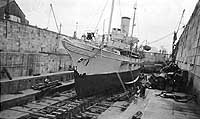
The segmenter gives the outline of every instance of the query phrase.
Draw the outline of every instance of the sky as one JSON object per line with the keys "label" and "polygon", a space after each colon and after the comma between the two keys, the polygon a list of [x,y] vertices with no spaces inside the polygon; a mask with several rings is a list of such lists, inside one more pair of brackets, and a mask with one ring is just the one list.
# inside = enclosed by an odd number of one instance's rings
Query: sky
{"label": "sky", "polygon": [[[62,26],[61,29],[61,33],[69,36],[73,36],[73,32],[76,30],[79,37],[86,32],[94,31],[96,28],[101,35],[103,31],[103,21],[105,21],[105,32],[107,32],[109,20],[111,5],[112,0],[15,0],[25,14],[31,25],[37,26],[41,28],[47,28],[53,31],[58,31],[56,27],[52,12],[50,9],[50,4],[52,4],[56,18],[58,24]],[[170,52],[171,52],[171,48],[173,35],[169,35],[169,36],[157,42],[152,42],[172,33],[176,30],[182,14],[184,8],[185,11],[181,26],[186,25],[193,11],[198,0],[137,0],[137,4],[136,17],[134,30],[133,34],[140,40],[140,44],[147,44],[158,49],[163,48]],[[112,28],[120,28],[121,17],[125,16],[133,19],[134,7],[136,0],[115,0],[114,12],[113,13]],[[180,31],[178,36],[180,36],[182,31]],[[132,20],[130,25],[132,27]]]}

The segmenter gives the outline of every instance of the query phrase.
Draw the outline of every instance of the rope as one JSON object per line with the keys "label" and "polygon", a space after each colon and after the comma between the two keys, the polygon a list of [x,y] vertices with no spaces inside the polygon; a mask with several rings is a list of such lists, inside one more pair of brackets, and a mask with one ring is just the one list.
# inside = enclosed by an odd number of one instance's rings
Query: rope
{"label": "rope", "polygon": [[59,28],[57,22],[53,8],[52,4],[50,4],[51,10],[53,14],[54,20],[58,31],[59,33]]}
{"label": "rope", "polygon": [[118,78],[123,88],[123,89],[125,93],[127,91],[125,86],[119,74],[119,72],[116,72]]}
{"label": "rope", "polygon": [[140,39],[140,23],[139,25],[140,19],[139,21],[139,16],[138,14],[136,18],[137,26],[136,26],[138,33],[137,35]]}
{"label": "rope", "polygon": [[101,47],[94,55],[87,57],[89,58],[84,58],[83,61],[87,61],[85,65],[86,66],[87,66],[91,58],[95,58],[95,57],[102,49]]}
{"label": "rope", "polygon": [[170,33],[156,40],[149,43],[149,44],[157,42],[164,39],[173,34],[175,33],[173,32],[171,33]]}
{"label": "rope", "polygon": [[47,28],[48,28],[50,20],[51,10],[51,8],[48,15],[48,17]]}
{"label": "rope", "polygon": [[108,0],[107,0],[102,11],[98,21],[96,27],[95,26],[95,31],[96,31],[102,17],[106,7],[108,3]]}
{"label": "rope", "polygon": [[121,4],[120,0],[118,0],[119,5],[120,17],[121,18],[122,17],[121,12]]}
{"label": "rope", "polygon": [[[150,44],[157,42],[166,38],[169,36],[174,34],[174,32],[172,32],[160,38],[149,43]],[[183,26],[182,28],[178,29],[180,30],[184,28]]]}

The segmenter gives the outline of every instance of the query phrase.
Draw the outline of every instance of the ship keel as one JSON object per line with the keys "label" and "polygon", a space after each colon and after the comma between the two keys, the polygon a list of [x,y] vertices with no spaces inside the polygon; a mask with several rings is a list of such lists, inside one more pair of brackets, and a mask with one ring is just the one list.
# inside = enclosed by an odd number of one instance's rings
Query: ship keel
{"label": "ship keel", "polygon": [[[78,96],[79,97],[85,97],[100,94],[105,94],[112,93],[118,91],[122,91],[123,89],[122,85],[121,84],[118,75],[117,77],[117,72],[104,74],[96,74],[92,75],[80,74],[76,71],[74,71],[75,83],[75,89]],[[119,75],[123,82],[123,83],[131,81],[136,78],[139,74],[140,73],[140,69],[136,70],[135,70],[124,72],[118,72]],[[132,75],[131,73],[132,71]]]}

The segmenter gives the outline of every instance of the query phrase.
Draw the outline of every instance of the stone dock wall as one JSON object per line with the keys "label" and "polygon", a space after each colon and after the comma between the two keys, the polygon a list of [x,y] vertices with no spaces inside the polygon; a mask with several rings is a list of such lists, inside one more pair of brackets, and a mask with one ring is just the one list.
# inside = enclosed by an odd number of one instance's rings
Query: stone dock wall
{"label": "stone dock wall", "polygon": [[178,49],[177,53],[176,60],[177,63],[180,68],[188,71],[188,88],[193,90],[188,90],[198,96],[198,100],[200,103],[200,1],[198,1],[198,2],[191,17],[184,30],[180,38],[179,37]]}
{"label": "stone dock wall", "polygon": [[2,79],[7,78],[5,74],[6,73],[2,73],[5,67],[12,77],[28,76],[35,75],[43,74],[68,70],[70,65],[71,65],[71,61],[69,56],[64,49],[60,49],[59,46],[59,40],[64,37],[68,37],[67,36],[61,35],[55,32],[54,32],[44,29],[39,28],[35,26],[27,25],[22,24],[10,21],[7,21],[7,27],[6,25],[6,21],[1,19],[0,20],[0,73],[0,79]]}
{"label": "stone dock wall", "polygon": [[144,58],[142,59],[144,62],[144,64],[149,64],[162,63],[169,60],[169,56],[171,55],[162,53],[151,52],[144,52]]}

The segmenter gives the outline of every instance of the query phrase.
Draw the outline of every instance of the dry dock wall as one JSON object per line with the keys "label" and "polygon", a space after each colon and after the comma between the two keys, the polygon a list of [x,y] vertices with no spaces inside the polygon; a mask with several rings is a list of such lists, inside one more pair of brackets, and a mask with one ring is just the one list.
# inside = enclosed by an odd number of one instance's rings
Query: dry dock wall
{"label": "dry dock wall", "polygon": [[169,54],[160,53],[152,52],[144,52],[144,56],[143,60],[145,64],[149,64],[162,63],[168,60],[169,60]]}
{"label": "dry dock wall", "polygon": [[[26,25],[14,22],[8,21],[7,22],[7,27],[6,25],[6,21],[1,19],[0,20],[0,73],[0,79],[2,79],[6,78],[5,74],[6,73],[2,74],[2,70],[4,66],[8,71],[12,77],[26,76],[30,75],[43,74],[61,71],[65,71],[69,69],[69,65],[71,64],[71,61],[68,54],[67,54],[65,50],[61,49],[59,49],[59,41],[61,37],[59,34],[54,32],[43,29],[38,28],[34,26]],[[61,38],[66,37],[68,36],[62,36],[63,37]]]}
{"label": "dry dock wall", "polygon": [[53,81],[57,80],[61,82],[66,82],[72,79],[73,79],[73,71],[63,71],[61,72],[51,73],[38,76],[31,76],[19,77],[13,80],[5,80],[4,82],[4,80],[0,82],[0,86],[1,92],[0,90],[1,95],[6,94],[14,94],[19,92],[23,90],[30,89],[31,89],[31,87],[36,85],[37,84],[46,82],[44,81],[47,77],[49,81]]}
{"label": "dry dock wall", "polygon": [[193,91],[198,97],[198,101],[200,102],[200,2],[199,0],[192,15],[181,36],[179,40],[178,47],[177,55],[176,58],[176,62],[177,62],[179,67],[183,69],[188,71],[188,81],[189,79],[188,87],[190,88],[189,91]]}

